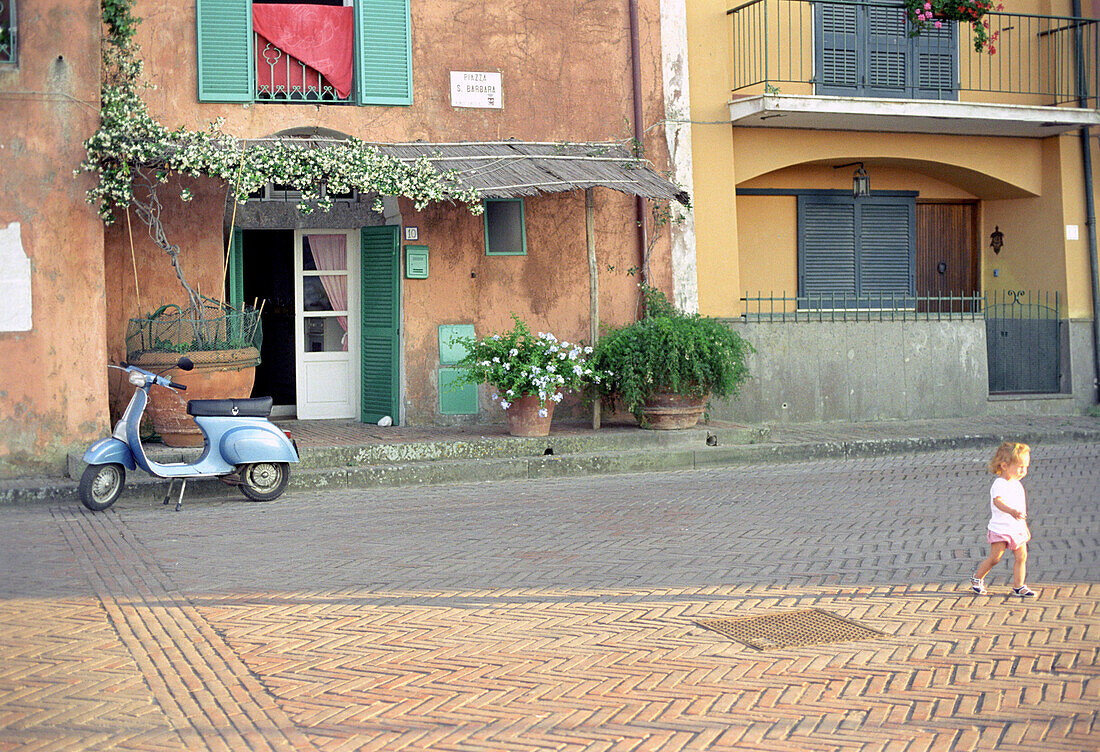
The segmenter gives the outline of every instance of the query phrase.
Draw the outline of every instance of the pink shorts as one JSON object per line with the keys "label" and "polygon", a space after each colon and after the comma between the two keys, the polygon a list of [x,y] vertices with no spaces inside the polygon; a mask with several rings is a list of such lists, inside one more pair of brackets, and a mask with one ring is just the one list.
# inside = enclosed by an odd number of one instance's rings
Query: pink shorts
{"label": "pink shorts", "polygon": [[987,530],[987,542],[991,544],[996,543],[1006,543],[1008,549],[1014,550],[1027,543],[1030,539],[1030,533],[1026,532],[1021,535],[1014,535]]}

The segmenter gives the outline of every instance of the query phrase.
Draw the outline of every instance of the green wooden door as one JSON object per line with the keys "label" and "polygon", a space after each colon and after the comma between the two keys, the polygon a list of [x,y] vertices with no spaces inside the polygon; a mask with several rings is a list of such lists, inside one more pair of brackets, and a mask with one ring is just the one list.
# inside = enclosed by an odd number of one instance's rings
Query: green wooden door
{"label": "green wooden door", "polygon": [[241,309],[244,301],[243,288],[243,231],[238,228],[234,228],[230,245],[227,262],[226,301],[234,308]]}
{"label": "green wooden door", "polygon": [[385,416],[390,416],[396,426],[399,416],[399,339],[400,317],[399,282],[399,239],[397,226],[363,227],[361,233],[361,304],[362,316],[361,339],[362,368],[361,421],[375,423]]}

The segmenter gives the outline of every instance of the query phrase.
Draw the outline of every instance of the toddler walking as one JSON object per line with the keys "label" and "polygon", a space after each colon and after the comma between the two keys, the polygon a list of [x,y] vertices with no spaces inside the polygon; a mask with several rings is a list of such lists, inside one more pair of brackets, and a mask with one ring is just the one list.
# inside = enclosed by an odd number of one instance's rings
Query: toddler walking
{"label": "toddler walking", "polygon": [[1024,443],[1005,442],[1000,445],[988,466],[989,471],[997,476],[990,489],[991,517],[987,527],[987,540],[990,545],[990,554],[979,566],[971,580],[971,589],[978,594],[987,593],[983,579],[1001,559],[1006,549],[1011,549],[1014,555],[1013,578],[1013,594],[1023,598],[1036,597],[1037,593],[1028,588],[1025,582],[1026,576],[1027,542],[1031,539],[1026,519],[1026,499],[1024,489],[1020,481],[1027,473],[1030,462],[1030,447]]}

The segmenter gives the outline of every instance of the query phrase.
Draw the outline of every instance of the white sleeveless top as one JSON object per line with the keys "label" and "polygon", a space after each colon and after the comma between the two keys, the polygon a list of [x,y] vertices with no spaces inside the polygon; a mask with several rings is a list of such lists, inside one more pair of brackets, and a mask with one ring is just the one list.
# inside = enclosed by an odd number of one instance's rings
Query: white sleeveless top
{"label": "white sleeveless top", "polygon": [[991,518],[988,524],[988,530],[1009,535],[1021,535],[1027,531],[1027,525],[1025,519],[1016,519],[1011,515],[998,509],[993,502],[993,498],[1000,497],[1004,505],[1026,514],[1026,498],[1024,489],[1020,480],[1008,480],[998,477],[993,481],[990,491]]}

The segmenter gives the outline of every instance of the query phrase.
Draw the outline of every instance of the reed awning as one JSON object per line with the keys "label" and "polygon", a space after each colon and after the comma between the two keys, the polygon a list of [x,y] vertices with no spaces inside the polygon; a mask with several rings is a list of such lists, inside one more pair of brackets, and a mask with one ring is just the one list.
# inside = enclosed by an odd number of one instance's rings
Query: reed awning
{"label": "reed awning", "polygon": [[601,187],[644,198],[675,200],[686,206],[691,202],[688,193],[657,172],[647,161],[631,154],[622,144],[611,142],[572,143],[568,142],[528,142],[507,140],[496,142],[431,143],[425,142],[374,144],[385,154],[404,161],[426,159],[442,173],[453,173],[462,187],[474,189],[484,198],[515,198]]}

